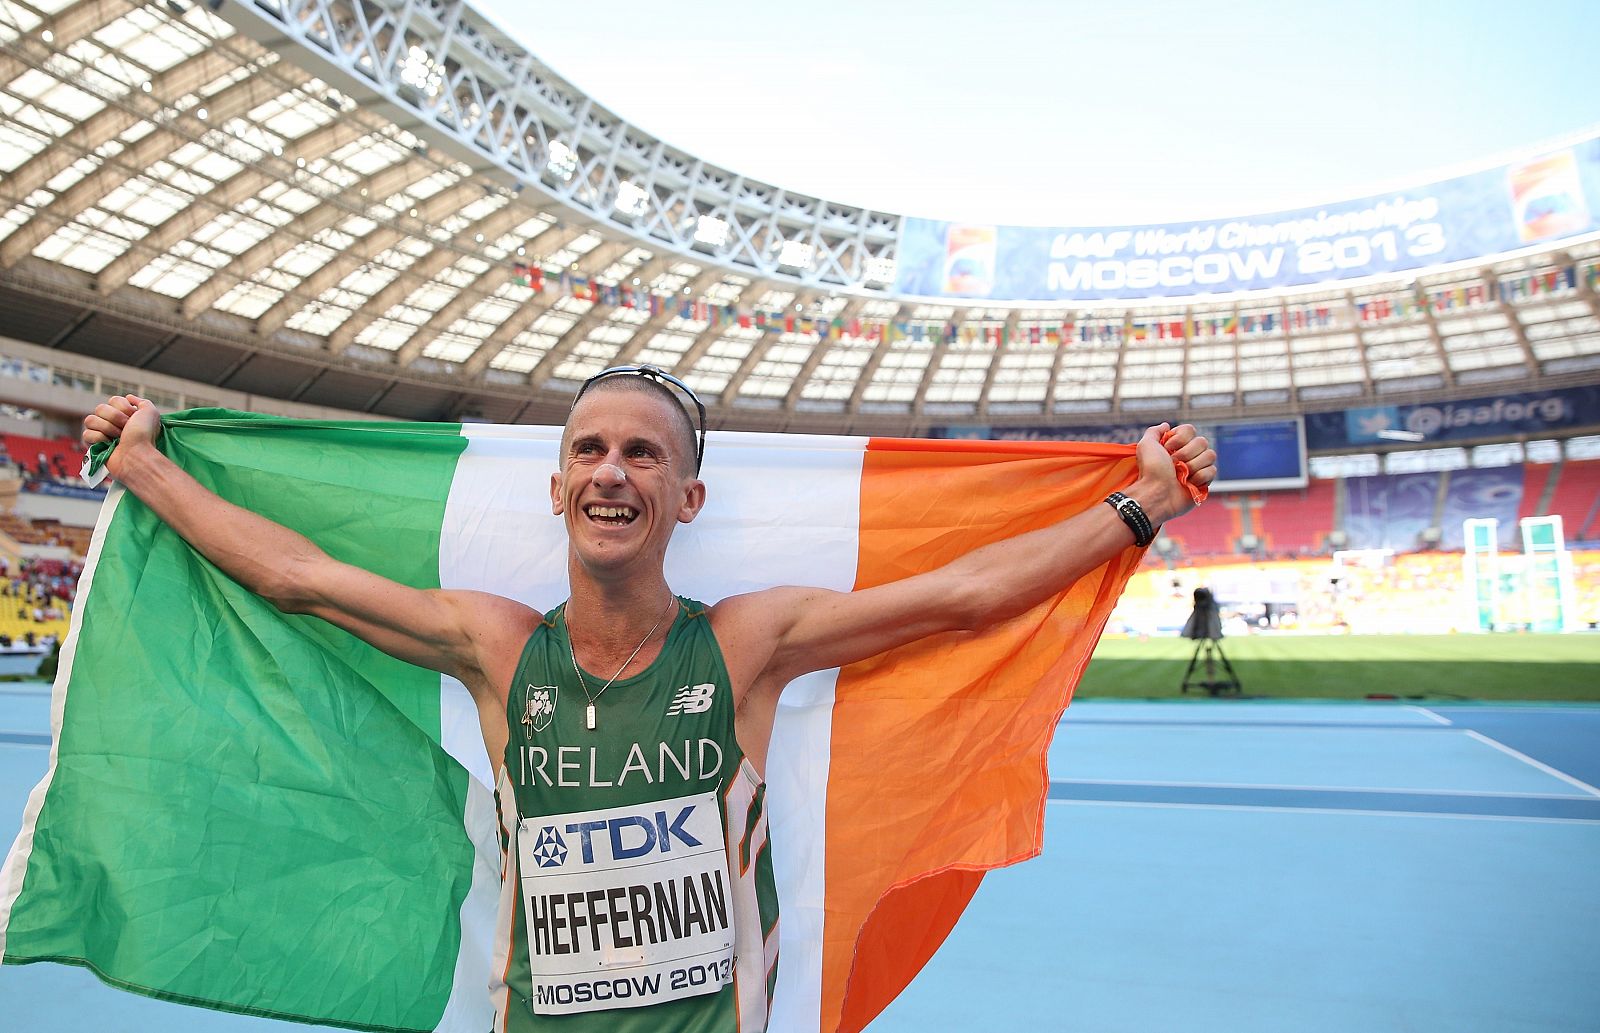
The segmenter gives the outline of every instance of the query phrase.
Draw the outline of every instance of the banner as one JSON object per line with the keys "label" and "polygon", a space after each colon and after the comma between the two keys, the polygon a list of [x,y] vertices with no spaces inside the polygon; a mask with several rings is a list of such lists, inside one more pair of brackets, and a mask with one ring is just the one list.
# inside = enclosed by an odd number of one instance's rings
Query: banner
{"label": "banner", "polygon": [[1018,301],[1084,301],[1178,297],[1291,287],[1414,270],[1501,253],[1600,230],[1600,136],[1508,165],[1431,184],[1313,208],[1176,224],[1064,228],[979,225],[908,217],[902,220],[894,292],[902,295]]}
{"label": "banner", "polygon": [[25,481],[22,488],[28,492],[37,494],[80,499],[97,502],[103,501],[106,496],[106,490],[102,487],[89,487],[79,484],[69,484],[53,481]]}
{"label": "banner", "polygon": [[1337,451],[1369,445],[1414,442],[1418,447],[1441,442],[1514,437],[1562,432],[1600,425],[1600,386],[1534,391],[1439,403],[1367,407],[1305,415],[1307,444],[1310,451]]}

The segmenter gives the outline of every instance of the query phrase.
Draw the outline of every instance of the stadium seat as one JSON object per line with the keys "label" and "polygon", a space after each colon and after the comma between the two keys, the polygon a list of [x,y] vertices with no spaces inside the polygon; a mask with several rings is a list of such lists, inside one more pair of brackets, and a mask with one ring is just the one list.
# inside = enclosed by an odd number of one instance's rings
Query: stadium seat
{"label": "stadium seat", "polygon": [[0,438],[11,461],[31,474],[38,475],[39,456],[44,456],[51,477],[71,477],[77,474],[82,462],[82,452],[77,442],[69,438],[57,438],[49,439],[16,434],[3,434]]}
{"label": "stadium seat", "polygon": [[1542,515],[1540,508],[1545,492],[1549,486],[1555,464],[1549,463],[1524,463],[1523,468],[1523,492],[1517,514],[1518,520],[1528,517]]}
{"label": "stadium seat", "polygon": [[1600,508],[1600,460],[1582,460],[1563,463],[1547,515],[1559,515],[1563,518],[1564,532],[1569,541],[1586,539],[1597,522],[1597,512]]}
{"label": "stadium seat", "polygon": [[1256,533],[1260,536],[1267,551],[1273,553],[1299,553],[1321,551],[1334,525],[1336,481],[1329,479],[1312,479],[1304,489],[1270,492],[1257,496],[1253,514]]}
{"label": "stadium seat", "polygon": [[1180,524],[1176,524],[1172,533],[1162,531],[1178,544],[1184,556],[1232,555],[1238,550],[1237,542],[1242,532],[1242,518],[1241,503],[1225,496],[1215,496],[1210,504],[1202,506],[1186,516]]}

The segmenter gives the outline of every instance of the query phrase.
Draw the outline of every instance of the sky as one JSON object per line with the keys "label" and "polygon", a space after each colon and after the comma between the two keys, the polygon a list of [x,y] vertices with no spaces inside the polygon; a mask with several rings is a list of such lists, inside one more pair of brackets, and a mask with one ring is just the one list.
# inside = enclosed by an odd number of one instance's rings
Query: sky
{"label": "sky", "polygon": [[1592,0],[1263,2],[1019,0],[809,0],[803,5],[700,0],[692,4],[613,0],[602,6],[470,0],[553,70],[628,121],[677,147],[745,175],[829,200],[909,215],[1025,225],[1127,224],[1263,212],[1373,194],[1393,184],[1421,184],[1600,124],[1600,4]]}

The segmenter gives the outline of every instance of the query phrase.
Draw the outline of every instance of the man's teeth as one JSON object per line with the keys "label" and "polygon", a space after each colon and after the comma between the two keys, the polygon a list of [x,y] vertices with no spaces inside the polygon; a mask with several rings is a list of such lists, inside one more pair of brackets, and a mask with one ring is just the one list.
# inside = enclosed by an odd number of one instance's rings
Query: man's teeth
{"label": "man's teeth", "polygon": [[600,519],[617,519],[631,521],[635,515],[634,511],[628,508],[616,507],[590,506],[586,511],[591,518]]}

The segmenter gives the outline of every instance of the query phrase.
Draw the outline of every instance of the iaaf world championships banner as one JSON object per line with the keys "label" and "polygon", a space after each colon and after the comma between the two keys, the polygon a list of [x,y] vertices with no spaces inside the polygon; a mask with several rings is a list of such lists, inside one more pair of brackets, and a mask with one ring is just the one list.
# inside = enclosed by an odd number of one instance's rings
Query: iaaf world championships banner
{"label": "iaaf world championships banner", "polygon": [[905,217],[898,246],[895,292],[916,296],[1024,301],[1081,301],[1175,297],[1306,285],[1417,269],[1495,254],[1600,230],[1600,136],[1555,151],[1491,170],[1387,194],[1296,211],[1170,225],[1064,228],[995,226]]}

